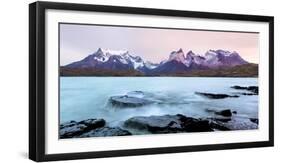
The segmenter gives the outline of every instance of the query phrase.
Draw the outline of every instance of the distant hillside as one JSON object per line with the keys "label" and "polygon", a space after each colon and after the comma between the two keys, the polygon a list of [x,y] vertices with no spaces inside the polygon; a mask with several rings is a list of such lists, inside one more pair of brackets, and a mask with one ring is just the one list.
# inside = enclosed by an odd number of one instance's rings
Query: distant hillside
{"label": "distant hillside", "polygon": [[167,73],[150,75],[146,75],[143,73],[135,70],[123,71],[100,70],[90,69],[84,68],[86,69],[68,68],[60,67],[60,75],[63,76],[176,76],[197,77],[258,77],[258,65],[256,64],[244,64],[246,65],[241,65],[229,68],[216,69],[202,70],[194,70],[187,72],[179,72]]}
{"label": "distant hillside", "polygon": [[116,71],[108,70],[102,69],[104,70],[98,69],[100,70],[88,68],[73,68],[61,67],[60,70],[60,76],[144,76],[144,74],[138,71],[132,69],[130,70],[122,70]]}
{"label": "distant hillside", "polygon": [[[196,70],[192,70],[188,72],[182,72],[170,73],[166,73],[155,75],[158,76],[179,76],[198,77],[258,77],[258,65],[256,64],[244,64],[246,65],[241,65],[229,68],[220,68],[214,69]],[[155,76],[154,74],[153,76]]]}

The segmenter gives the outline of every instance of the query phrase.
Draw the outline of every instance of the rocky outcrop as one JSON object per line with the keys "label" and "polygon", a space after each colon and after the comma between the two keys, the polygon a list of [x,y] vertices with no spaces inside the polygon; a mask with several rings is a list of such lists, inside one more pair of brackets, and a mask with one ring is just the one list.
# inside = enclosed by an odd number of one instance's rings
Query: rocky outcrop
{"label": "rocky outcrop", "polygon": [[123,96],[114,96],[110,97],[109,102],[112,106],[117,107],[125,108],[128,107],[138,107],[151,104],[154,103],[154,102],[143,98],[131,96],[125,95],[121,95]]}
{"label": "rocky outcrop", "polygon": [[142,131],[145,133],[159,134],[166,133],[171,133],[194,132],[200,132],[219,131],[242,130],[258,129],[257,120],[256,120],[245,117],[233,116],[233,112],[230,110],[224,110],[219,112],[215,112],[216,116],[208,118],[209,117],[203,118],[198,118],[188,117],[180,114],[174,115],[150,116],[139,116],[133,117],[129,119],[124,122],[124,127],[129,129]]}
{"label": "rocky outcrop", "polygon": [[209,98],[210,99],[217,99],[232,98],[237,98],[240,96],[236,95],[232,95],[224,94],[219,94],[207,93],[199,92],[195,92],[195,94],[205,97]]}
{"label": "rocky outcrop", "polygon": [[124,126],[128,128],[140,130],[147,131],[154,134],[164,133],[168,133],[189,132],[202,132],[213,131],[213,130],[210,125],[208,120],[203,120],[185,116],[180,114],[176,114],[178,115],[173,115],[153,116],[147,116],[149,117],[141,116],[133,117],[129,119],[124,122]]}
{"label": "rocky outcrop", "polygon": [[232,117],[230,121],[226,122],[219,121],[215,121],[216,124],[220,126],[222,126],[230,130],[245,130],[258,129],[258,124],[257,124],[253,122],[248,118],[242,117]]}
{"label": "rocky outcrop", "polygon": [[94,130],[90,131],[86,133],[84,133],[76,137],[78,137],[82,138],[87,137],[99,137],[116,136],[125,136],[132,135],[129,131],[122,129],[119,127],[111,128],[113,127],[101,127],[103,128],[98,128]]}
{"label": "rocky outcrop", "polygon": [[213,121],[227,122],[231,120],[233,114],[237,114],[237,112],[235,111],[231,111],[230,109],[222,110],[217,111],[219,110],[209,109],[204,110],[209,113],[213,113],[213,114],[210,119],[210,117],[206,118]]}
{"label": "rocky outcrop", "polygon": [[250,118],[250,121],[254,123],[259,124],[259,119],[257,118]]}
{"label": "rocky outcrop", "polygon": [[229,109],[221,110],[217,111],[219,110],[210,109],[206,109],[205,111],[210,113],[214,113],[216,115],[220,115],[226,117],[231,117],[233,113],[234,114],[237,114],[237,111],[232,111]]}
{"label": "rocky outcrop", "polygon": [[78,122],[74,121],[67,122],[60,125],[60,138],[69,138],[77,136],[94,129],[99,128],[105,126],[105,122],[106,123],[104,119],[89,119],[82,121]]}
{"label": "rocky outcrop", "polygon": [[214,127],[216,129],[225,131],[226,130],[242,130],[257,129],[258,127],[258,119],[254,118],[250,118],[242,116],[237,115],[237,111],[231,111],[230,109],[220,110],[221,111],[210,109],[206,109],[206,111],[210,113],[214,113],[214,115],[209,118],[206,119],[209,119],[211,121],[212,127]]}
{"label": "rocky outcrop", "polygon": [[60,132],[59,130],[60,137],[61,139],[68,138],[72,138],[76,137],[78,138],[96,136],[118,136],[131,135],[131,133],[125,130],[123,130],[120,128],[112,128],[105,126],[106,123],[104,119],[88,119],[79,122],[73,121],[67,122],[60,125]]}
{"label": "rocky outcrop", "polygon": [[239,90],[246,90],[252,92],[251,94],[249,93],[244,93],[244,95],[258,95],[258,86],[251,86],[245,87],[234,85],[236,86],[232,86],[231,88]]}
{"label": "rocky outcrop", "polygon": [[225,131],[236,130],[245,130],[258,129],[258,119],[254,118],[240,117],[233,113],[230,109],[220,110],[222,111],[209,110],[209,112],[213,112],[215,114],[210,117],[200,118],[188,117],[184,115],[180,114],[173,115],[151,116],[138,116],[130,118],[125,121],[121,127],[112,127],[106,126],[105,120],[101,119],[90,119],[78,122],[74,121],[67,122],[60,125],[60,139],[69,138],[99,137],[116,136],[124,136],[136,134],[150,133],[153,134],[176,133],[197,132]]}
{"label": "rocky outcrop", "polygon": [[227,117],[231,117],[232,115],[232,113],[230,109],[225,109],[227,110],[216,111],[215,114]]}

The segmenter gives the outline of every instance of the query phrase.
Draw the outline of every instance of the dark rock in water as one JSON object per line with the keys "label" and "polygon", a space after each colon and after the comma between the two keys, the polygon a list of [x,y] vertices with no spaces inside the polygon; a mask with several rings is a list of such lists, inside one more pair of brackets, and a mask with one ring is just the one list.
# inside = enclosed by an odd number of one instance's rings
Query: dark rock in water
{"label": "dark rock in water", "polygon": [[137,97],[141,98],[146,94],[142,91],[130,91],[132,92],[128,92],[127,95],[131,97]]}
{"label": "dark rock in water", "polygon": [[258,87],[256,86],[250,86],[246,89],[253,92],[257,94],[258,94]]}
{"label": "dark rock in water", "polygon": [[146,99],[145,99],[137,97],[131,97],[127,95],[122,95],[124,96],[116,96],[110,97],[109,102],[110,102],[112,106],[119,107],[138,107],[146,105],[151,104],[154,102]]}
{"label": "dark rock in water", "polygon": [[226,117],[231,117],[232,115],[233,114],[231,113],[236,114],[238,113],[235,111],[232,112],[230,109],[220,110],[206,109],[205,111],[209,113],[214,113],[216,115],[220,115]]}
{"label": "dark rock in water", "polygon": [[98,128],[94,130],[92,130],[86,133],[82,134],[76,137],[82,138],[87,137],[98,137],[115,136],[125,136],[132,135],[129,131],[121,129],[122,128],[116,127],[115,128],[109,127],[101,127],[103,128]]}
{"label": "dark rock in water", "polygon": [[61,124],[60,125],[60,129],[66,128],[67,127],[71,127],[77,124],[77,122],[75,121],[71,121]]}
{"label": "dark rock in water", "polygon": [[258,86],[253,86],[245,87],[234,85],[236,86],[232,86],[231,88],[241,90],[247,90],[253,92],[254,94],[245,93],[244,95],[258,95]]}
{"label": "dark rock in water", "polygon": [[133,93],[140,94],[144,94],[144,92],[142,91],[132,91],[128,93],[130,93],[135,94]]}
{"label": "dark rock in water", "polygon": [[59,134],[60,132],[60,138],[70,138],[75,136],[78,135],[82,134],[84,129],[88,126],[81,124],[78,125],[76,122],[74,123],[75,122],[71,122],[66,124],[60,125],[60,129]]}
{"label": "dark rock in water", "polygon": [[105,126],[106,123],[105,120],[101,119],[87,119],[89,120],[79,121],[81,122],[72,121],[64,123],[60,125],[60,138],[75,138],[92,137],[96,137],[115,136],[120,136],[131,135],[130,131],[124,130],[118,127],[114,128]]}
{"label": "dark rock in water", "polygon": [[209,118],[210,120],[215,121],[223,122],[227,122],[231,121],[231,117],[217,117],[213,118]]}
{"label": "dark rock in water", "polygon": [[105,125],[105,120],[101,119],[87,119],[89,120],[79,121],[81,122],[72,121],[64,123],[60,125],[60,138],[71,138],[75,136],[80,135],[91,130],[102,127]]}
{"label": "dark rock in water", "polygon": [[87,120],[86,120],[78,122],[78,126],[79,124],[83,124],[87,126],[84,130],[84,132],[85,132],[98,128],[105,126],[105,122],[106,123],[104,119],[89,119]]}
{"label": "dark rock in water", "polygon": [[199,92],[195,92],[195,94],[199,95],[212,99],[217,99],[232,98],[238,98],[239,96],[238,95],[234,95],[220,94],[206,93]]}
{"label": "dark rock in water", "polygon": [[258,124],[251,122],[249,118],[241,117],[215,117],[203,119],[199,119],[185,116],[180,114],[175,115],[151,116],[147,117],[143,116],[132,117],[124,122],[124,127],[131,129],[148,132],[154,134],[171,133],[194,132],[201,132],[216,131],[243,130],[258,129]]}
{"label": "dark rock in water", "polygon": [[249,96],[258,95],[256,93],[239,93],[242,95]]}
{"label": "dark rock in water", "polygon": [[220,115],[227,117],[231,117],[232,115],[232,113],[230,109],[225,109],[227,110],[217,111],[216,110],[215,114]]}
{"label": "dark rock in water", "polygon": [[145,130],[149,131],[153,133],[160,132],[168,132],[168,130],[173,131],[181,130],[181,128],[182,128],[180,124],[179,117],[178,117],[174,115],[166,115],[162,116],[151,116],[147,117],[141,116],[133,117],[129,119],[124,122],[124,126],[130,128],[141,130]]}
{"label": "dark rock in water", "polygon": [[172,115],[154,116],[150,116],[146,117],[142,116],[133,117],[129,119],[124,122],[124,126],[129,128],[147,131],[155,134],[164,133],[168,133],[189,132],[202,132],[213,131],[213,130],[210,125],[208,120],[206,120],[196,119],[191,117],[187,117],[183,115],[178,114],[176,115]]}
{"label": "dark rock in water", "polygon": [[245,130],[258,129],[258,125],[257,124],[252,122],[249,118],[239,117],[234,117],[229,121],[227,122],[215,121],[212,122],[222,127],[226,128],[230,130]]}
{"label": "dark rock in water", "polygon": [[212,121],[214,121],[227,122],[231,120],[232,113],[234,114],[238,113],[235,111],[231,112],[231,110],[230,109],[224,110],[219,111],[211,109],[206,109],[206,112],[213,113],[215,114],[213,115],[218,115],[220,116],[215,116],[210,118],[206,118]]}
{"label": "dark rock in water", "polygon": [[219,111],[211,109],[206,109],[206,111],[210,113],[214,113],[214,114],[207,118],[210,122],[212,128],[216,130],[220,130],[224,131],[231,130],[244,130],[257,129],[258,127],[257,123],[254,122],[256,122],[255,119],[252,119],[252,120],[246,117],[240,117],[239,115],[235,115],[237,114],[237,111],[232,111],[229,109]]}
{"label": "dark rock in water", "polygon": [[229,128],[224,126],[225,125],[221,125],[224,124],[220,122],[222,122],[226,123],[227,122],[230,120],[226,121],[220,121],[223,119],[218,119],[214,120],[214,119],[210,121],[210,125],[214,130],[225,131],[230,131],[230,129]]}
{"label": "dark rock in water", "polygon": [[259,126],[255,123],[251,122],[248,118],[242,117],[234,117],[230,118],[230,117],[228,118],[207,118],[210,120],[210,124],[213,129],[222,131],[239,130],[246,130],[257,129],[258,127]]}
{"label": "dark rock in water", "polygon": [[209,121],[205,119],[196,119],[191,117],[187,117],[180,114],[176,115],[180,117],[179,121],[180,119],[181,123],[181,127],[182,126],[184,131],[187,132],[203,132],[214,131],[211,127]]}
{"label": "dark rock in water", "polygon": [[234,86],[230,87],[234,89],[247,90],[247,87],[244,87],[236,85]]}
{"label": "dark rock in water", "polygon": [[210,113],[214,113],[217,112],[213,109],[205,109],[206,112]]}
{"label": "dark rock in water", "polygon": [[259,119],[257,118],[250,118],[250,121],[254,123],[259,124]]}

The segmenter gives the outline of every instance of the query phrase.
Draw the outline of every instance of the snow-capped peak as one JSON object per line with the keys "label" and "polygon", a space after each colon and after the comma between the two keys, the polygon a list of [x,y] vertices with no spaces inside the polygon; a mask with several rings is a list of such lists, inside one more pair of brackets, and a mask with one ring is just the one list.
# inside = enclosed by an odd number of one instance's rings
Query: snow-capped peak
{"label": "snow-capped peak", "polygon": [[110,55],[111,54],[105,53],[100,47],[96,52],[91,55],[93,56],[95,60],[102,62],[105,62],[109,59]]}
{"label": "snow-capped peak", "polygon": [[103,69],[130,70],[134,69],[138,71],[148,73],[149,70],[156,69],[152,71],[161,71],[167,69],[168,72],[170,69],[179,68],[183,70],[183,71],[187,70],[200,69],[217,68],[224,67],[232,67],[238,65],[247,64],[248,62],[241,58],[239,54],[234,51],[232,52],[224,50],[208,50],[204,56],[196,54],[191,50],[186,53],[181,49],[171,52],[168,59],[163,60],[159,63],[153,63],[148,61],[144,62],[142,58],[136,55],[132,55],[126,50],[112,50],[99,48],[97,51],[81,60],[67,65],[68,67],[73,68],[92,68]]}
{"label": "snow-capped peak", "polygon": [[169,59],[170,60],[175,60],[179,62],[184,62],[185,60],[185,58],[184,53],[182,49],[177,50],[179,51],[174,51],[170,54]]}
{"label": "snow-capped peak", "polygon": [[205,57],[208,59],[221,56],[226,57],[234,56],[238,56],[240,57],[238,53],[235,51],[231,52],[226,50],[222,50],[220,49],[218,50],[210,50],[205,53]]}
{"label": "snow-capped peak", "polygon": [[[107,62],[111,56],[115,55],[119,56],[127,54],[129,52],[126,50],[116,50],[104,49],[100,48],[92,55],[94,55],[94,59],[100,62]],[[125,60],[121,60],[122,64],[123,63],[127,62]]]}
{"label": "snow-capped peak", "polygon": [[195,53],[191,50],[189,51],[188,51],[186,55],[195,56]]}
{"label": "snow-capped peak", "polygon": [[117,50],[105,49],[99,48],[98,51],[100,50],[101,51],[105,54],[108,55],[122,55],[128,53],[128,51],[126,50]]}
{"label": "snow-capped peak", "polygon": [[153,63],[149,61],[147,61],[146,63],[145,61],[145,66],[149,69],[153,69],[157,67],[159,64]]}
{"label": "snow-capped peak", "polygon": [[234,53],[238,54],[237,53],[237,52],[234,51],[232,52],[225,50],[217,49],[219,50],[214,50],[210,49],[209,52],[208,50],[206,54],[216,55],[217,56],[218,55],[229,56]]}
{"label": "snow-capped peak", "polygon": [[135,69],[136,69],[140,68],[144,66],[144,62],[141,57],[137,56],[133,57],[134,56],[130,56],[129,63],[130,61],[133,65]]}
{"label": "snow-capped peak", "polygon": [[216,57],[217,54],[215,50],[209,49],[211,50],[209,50],[204,54],[207,55],[215,55]]}
{"label": "snow-capped peak", "polygon": [[190,51],[185,55],[182,49],[177,50],[179,51],[174,51],[170,54],[169,58],[169,62],[171,60],[175,60],[182,63],[188,67],[190,66],[194,59],[195,56],[196,58],[196,55],[191,51]]}
{"label": "snow-capped peak", "polygon": [[[134,67],[134,69],[137,69],[144,66],[144,62],[141,57],[137,56],[131,56],[128,50],[115,50],[105,49],[99,48],[97,52],[94,54],[96,54],[96,58],[95,59],[99,61],[104,62],[108,61],[109,58],[114,56],[118,56],[118,61],[119,61],[123,64],[128,64]],[[116,63],[116,58],[115,61]]]}
{"label": "snow-capped peak", "polygon": [[210,50],[206,52],[205,56],[204,56],[206,60],[205,63],[208,67],[228,66],[234,66],[248,63],[248,62],[242,59],[239,54],[235,51],[231,52],[226,50],[222,50],[221,49],[217,50]]}

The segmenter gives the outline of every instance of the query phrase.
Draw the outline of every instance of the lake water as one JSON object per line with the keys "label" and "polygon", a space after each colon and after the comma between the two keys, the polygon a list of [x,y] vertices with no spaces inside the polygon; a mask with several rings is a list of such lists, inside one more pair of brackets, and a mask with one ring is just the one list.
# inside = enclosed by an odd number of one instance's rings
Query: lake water
{"label": "lake water", "polygon": [[[205,117],[211,113],[206,112],[206,109],[213,109],[218,110],[229,109],[237,111],[240,116],[245,116],[254,118],[258,118],[258,96],[246,96],[240,95],[240,98],[209,99],[196,95],[195,92],[218,93],[223,93],[233,95],[246,91],[233,89],[229,87],[236,85],[243,86],[258,86],[258,78],[244,78],[192,77],[60,77],[60,119],[61,123],[72,120],[78,121],[90,118],[103,118],[111,126],[115,126],[125,120],[134,116],[143,116],[173,114],[183,114],[187,116],[198,117]],[[108,104],[108,100],[111,96],[118,95],[125,95],[133,91],[142,91],[148,94],[150,99],[156,101],[161,101],[163,104],[156,104],[135,108],[114,108]]]}

